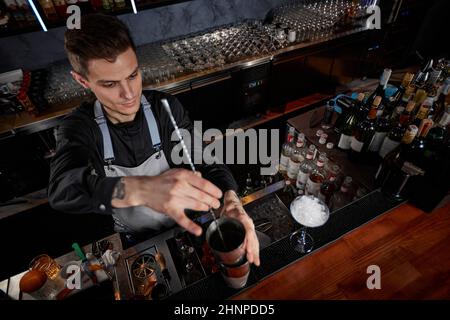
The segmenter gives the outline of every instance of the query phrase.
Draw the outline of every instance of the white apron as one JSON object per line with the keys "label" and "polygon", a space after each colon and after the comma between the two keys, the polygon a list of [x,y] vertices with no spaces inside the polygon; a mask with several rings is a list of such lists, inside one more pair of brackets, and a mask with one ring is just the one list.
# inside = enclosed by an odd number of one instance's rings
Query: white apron
{"label": "white apron", "polygon": [[[141,100],[141,105],[147,122],[150,135],[153,146],[157,151],[139,166],[131,168],[113,165],[114,155],[111,139],[105,117],[100,102],[97,100],[94,105],[95,119],[100,128],[103,137],[104,155],[105,164],[104,169],[107,177],[138,176],[154,176],[159,175],[170,168],[164,153],[161,149],[161,142],[155,118],[150,105],[142,93]],[[147,207],[140,206],[125,208],[113,209],[113,217],[115,224],[114,228],[116,232],[125,232],[134,234],[149,231],[155,231],[175,225],[175,221],[166,215]]]}

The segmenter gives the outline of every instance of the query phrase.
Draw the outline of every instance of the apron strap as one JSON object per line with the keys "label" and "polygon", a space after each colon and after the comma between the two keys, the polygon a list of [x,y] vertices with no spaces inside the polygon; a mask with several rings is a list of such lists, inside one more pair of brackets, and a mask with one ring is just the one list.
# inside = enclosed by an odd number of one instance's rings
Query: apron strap
{"label": "apron strap", "polygon": [[161,147],[161,142],[157,124],[153,113],[151,109],[151,106],[144,95],[142,93],[141,98],[141,104],[143,107],[144,114],[146,119],[149,131],[153,146],[157,151],[160,151]]}
{"label": "apron strap", "polygon": [[[109,164],[115,159],[110,134],[108,129],[107,122],[100,103],[97,99],[94,105],[95,120],[101,130],[103,141],[104,157],[104,161]],[[147,123],[149,132],[153,146],[157,151],[161,151],[161,142],[156,120],[152,111],[151,106],[143,94],[141,96],[141,103]]]}
{"label": "apron strap", "polygon": [[110,134],[108,128],[106,119],[102,110],[100,102],[96,100],[94,107],[95,120],[97,123],[101,131],[103,140],[104,157],[104,161],[108,163],[109,165],[114,159],[114,155]]}

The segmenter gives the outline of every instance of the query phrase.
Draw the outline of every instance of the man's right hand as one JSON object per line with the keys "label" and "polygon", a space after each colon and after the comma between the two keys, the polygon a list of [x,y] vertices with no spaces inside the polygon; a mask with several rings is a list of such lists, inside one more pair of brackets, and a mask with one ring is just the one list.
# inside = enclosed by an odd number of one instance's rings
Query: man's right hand
{"label": "man's right hand", "polygon": [[200,174],[184,169],[171,169],[158,176],[131,176],[123,177],[117,184],[113,192],[112,201],[112,206],[116,208],[122,208],[136,206],[146,206],[168,215],[188,231],[198,236],[202,233],[202,229],[185,215],[185,209],[189,209],[197,211],[208,211],[210,207],[217,209],[221,206],[219,200],[222,196],[222,191],[208,180],[202,178]]}

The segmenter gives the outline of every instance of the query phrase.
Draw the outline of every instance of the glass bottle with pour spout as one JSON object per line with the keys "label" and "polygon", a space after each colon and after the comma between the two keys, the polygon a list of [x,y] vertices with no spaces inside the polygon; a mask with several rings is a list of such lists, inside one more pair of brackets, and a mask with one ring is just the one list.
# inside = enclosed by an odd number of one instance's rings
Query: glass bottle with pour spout
{"label": "glass bottle with pour spout", "polygon": [[311,172],[307,181],[305,189],[305,195],[313,195],[318,197],[320,190],[321,185],[324,183],[326,176],[325,163],[327,159],[326,153],[321,153],[318,158],[315,166]]}

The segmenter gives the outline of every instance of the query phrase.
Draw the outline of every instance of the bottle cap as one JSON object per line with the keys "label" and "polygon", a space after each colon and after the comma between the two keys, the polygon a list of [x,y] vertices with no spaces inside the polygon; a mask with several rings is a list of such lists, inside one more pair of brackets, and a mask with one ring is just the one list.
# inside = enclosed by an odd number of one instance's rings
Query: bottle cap
{"label": "bottle cap", "polygon": [[324,133],[323,130],[320,129],[316,131],[316,136],[319,137]]}
{"label": "bottle cap", "polygon": [[332,142],[328,142],[326,145],[326,148],[329,149],[333,149],[334,145]]}

